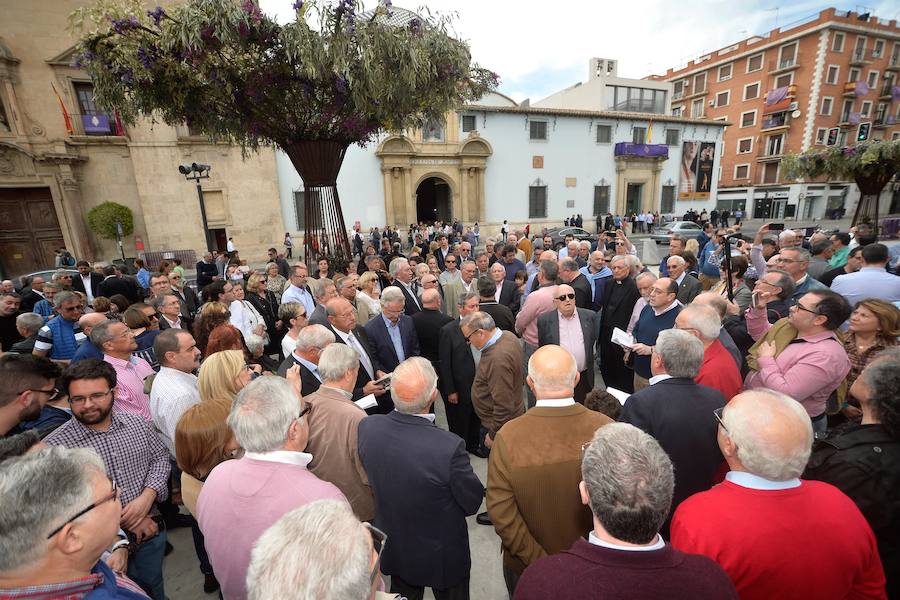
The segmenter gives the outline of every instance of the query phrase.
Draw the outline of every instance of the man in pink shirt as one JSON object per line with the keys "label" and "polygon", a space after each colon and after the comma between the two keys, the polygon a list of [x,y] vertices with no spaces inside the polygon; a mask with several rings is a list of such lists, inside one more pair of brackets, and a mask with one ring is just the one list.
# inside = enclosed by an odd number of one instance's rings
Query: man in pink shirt
{"label": "man in pink shirt", "polygon": [[773,292],[754,292],[753,301],[745,313],[748,332],[759,343],[751,350],[750,363],[752,368],[755,351],[755,368],[749,372],[745,380],[745,389],[768,388],[788,395],[802,404],[811,418],[815,433],[824,433],[826,429],[826,402],[831,393],[838,387],[850,370],[849,360],[843,346],[834,333],[851,313],[848,302],[841,296],[827,289],[806,293],[790,309],[789,316],[771,325],[766,317],[766,304],[777,297]]}
{"label": "man in pink shirt", "polygon": [[206,548],[224,597],[230,600],[243,600],[247,599],[246,576],[253,546],[261,535],[287,512],[317,500],[330,499],[347,501],[337,487],[316,477],[307,468],[313,457],[305,451],[309,436],[309,426],[305,416],[310,410],[286,379],[275,377],[263,377],[252,382],[237,395],[227,422],[245,453],[242,459],[225,461],[213,469],[203,486],[197,504],[199,526],[204,535]]}
{"label": "man in pink shirt", "polygon": [[104,353],[103,360],[113,366],[117,379],[114,407],[116,411],[139,414],[152,424],[152,418],[149,407],[150,398],[144,391],[144,380],[155,373],[152,367],[144,359],[131,355],[138,347],[131,329],[125,324],[115,320],[108,320],[95,325],[91,331],[90,342],[97,346]]}
{"label": "man in pink shirt", "polygon": [[[538,336],[538,319],[541,315],[555,310],[555,287],[558,282],[559,268],[552,251],[545,251],[541,254],[539,269],[536,276],[540,287],[526,297],[523,306],[516,317],[515,326],[516,332],[524,341],[524,358],[526,374],[528,361],[539,345]],[[527,388],[528,398],[528,408],[533,407],[536,401],[533,392]]]}

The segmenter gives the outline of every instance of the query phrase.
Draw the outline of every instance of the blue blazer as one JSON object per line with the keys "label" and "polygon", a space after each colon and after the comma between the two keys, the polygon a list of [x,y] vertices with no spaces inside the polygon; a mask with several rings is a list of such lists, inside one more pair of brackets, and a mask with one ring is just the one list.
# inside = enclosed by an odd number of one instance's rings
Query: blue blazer
{"label": "blue blazer", "polygon": [[474,514],[479,510],[484,496],[484,487],[473,470],[462,439],[421,417],[394,411],[386,415],[374,415],[360,420],[358,431],[358,450],[376,501],[374,525],[384,531],[389,539],[382,557],[382,573],[398,576],[411,585],[444,589],[460,584],[469,573],[471,564],[466,516]]}
{"label": "blue blazer", "polygon": [[[368,337],[377,363],[376,370],[380,369],[386,372],[391,372],[398,366],[400,362],[389,334],[383,317],[378,315],[365,324],[364,328]],[[420,356],[420,349],[414,323],[409,315],[401,314],[399,324],[402,345],[405,358]]]}

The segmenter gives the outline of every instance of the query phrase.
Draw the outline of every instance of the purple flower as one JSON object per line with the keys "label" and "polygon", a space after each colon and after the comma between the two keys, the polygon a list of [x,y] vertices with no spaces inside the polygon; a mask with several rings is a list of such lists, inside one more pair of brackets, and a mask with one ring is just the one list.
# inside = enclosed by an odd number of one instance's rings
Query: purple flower
{"label": "purple flower", "polygon": [[304,3],[303,0],[296,0],[298,1],[294,2],[292,6],[295,11],[300,11],[302,8]]}
{"label": "purple flower", "polygon": [[243,10],[247,13],[251,20],[255,23],[259,23],[262,19],[262,14],[261,10],[258,5],[254,0],[244,0],[241,6]]}
{"label": "purple flower", "polygon": [[410,31],[414,33],[420,33],[422,26],[422,22],[418,18],[414,18],[410,20],[408,26]]}
{"label": "purple flower", "polygon": [[150,11],[146,11],[148,16],[153,19],[155,25],[159,25],[163,17],[166,13],[164,9],[160,6],[157,6],[154,10]]}
{"label": "purple flower", "polygon": [[123,34],[132,29],[138,28],[140,25],[138,19],[132,15],[125,18],[112,20],[112,29],[119,34]]}
{"label": "purple flower", "polygon": [[247,38],[250,32],[250,29],[247,23],[243,21],[241,21],[238,26],[238,30],[239,34],[242,38]]}

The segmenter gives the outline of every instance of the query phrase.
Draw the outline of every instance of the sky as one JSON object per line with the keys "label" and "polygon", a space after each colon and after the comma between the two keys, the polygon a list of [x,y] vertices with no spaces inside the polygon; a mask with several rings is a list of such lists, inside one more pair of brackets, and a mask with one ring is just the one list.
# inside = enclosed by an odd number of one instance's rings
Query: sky
{"label": "sky", "polygon": [[[788,5],[779,5],[778,0],[747,0],[741,3],[730,0],[683,0],[676,2],[661,0],[635,0],[620,2],[577,0],[412,0],[394,0],[394,5],[416,11],[423,7],[441,14],[455,15],[453,27],[458,37],[469,42],[475,63],[499,73],[501,80],[499,91],[518,101],[528,98],[535,101],[587,78],[588,62],[591,56],[618,60],[618,76],[640,78],[681,66],[692,59],[740,40],[803,20],[833,5],[840,10],[867,11],[883,19],[900,19],[900,5],[894,0],[868,0],[872,5],[836,5],[808,0],[796,0]],[[260,0],[261,9],[282,23],[294,18],[292,0]],[[377,6],[376,0],[367,0],[362,4],[367,9]]]}

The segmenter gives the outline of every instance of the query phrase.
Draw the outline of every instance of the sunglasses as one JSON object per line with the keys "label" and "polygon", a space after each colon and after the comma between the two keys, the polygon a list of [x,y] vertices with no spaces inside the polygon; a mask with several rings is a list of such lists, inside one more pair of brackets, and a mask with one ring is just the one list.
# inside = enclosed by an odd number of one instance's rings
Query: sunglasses
{"label": "sunglasses", "polygon": [[564,294],[557,297],[556,296],[556,300],[560,301],[560,302],[568,300],[574,300],[576,296],[574,293],[567,293],[569,294]]}
{"label": "sunglasses", "polygon": [[103,504],[116,498],[118,494],[118,488],[115,480],[110,477],[111,490],[110,494],[104,497],[98,501],[93,503],[84,509],[80,511],[49,533],[46,539],[50,539],[64,528],[68,524],[92,510]]}

